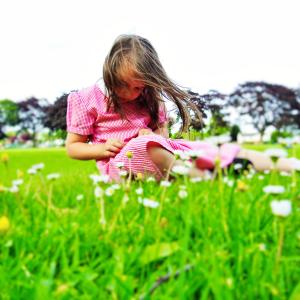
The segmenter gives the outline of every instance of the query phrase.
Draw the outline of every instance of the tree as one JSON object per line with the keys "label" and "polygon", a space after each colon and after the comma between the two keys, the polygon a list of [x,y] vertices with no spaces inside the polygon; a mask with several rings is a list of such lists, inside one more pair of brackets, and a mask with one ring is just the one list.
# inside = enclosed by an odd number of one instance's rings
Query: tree
{"label": "tree", "polygon": [[297,96],[294,90],[288,88],[281,85],[271,84],[263,82],[246,82],[245,84],[239,85],[235,91],[229,95],[229,104],[237,108],[237,110],[241,116],[248,115],[251,117],[253,125],[258,131],[262,137],[267,127],[271,125],[278,129],[291,125],[296,125],[299,112],[299,104],[297,101]]}
{"label": "tree", "polygon": [[18,105],[14,102],[12,100],[6,99],[2,99],[4,100],[0,100],[0,139],[2,139],[7,136],[4,132],[4,127],[8,125],[11,126],[17,125],[19,121],[18,109]]}
{"label": "tree", "polygon": [[68,93],[64,93],[62,96],[58,97],[54,103],[48,107],[47,108],[45,112],[46,114],[45,118],[43,123],[45,127],[49,128],[51,130],[62,130],[66,131],[66,123],[67,103]]}
{"label": "tree", "polygon": [[33,141],[33,145],[36,146],[36,138],[37,132],[43,128],[43,120],[45,116],[45,112],[49,104],[47,100],[43,99],[39,99],[32,97],[17,103],[19,108],[19,119],[20,131],[30,133]]}
{"label": "tree", "polygon": [[[211,115],[210,120],[209,131],[213,134],[218,134],[218,129],[228,127],[228,123],[225,119],[228,114],[227,110],[227,96],[218,92],[218,91],[213,90],[206,94],[202,95],[189,91],[189,94],[192,95],[191,100],[197,107],[200,111],[202,113],[203,119],[207,119],[209,114]],[[192,121],[191,125],[194,129],[198,130],[202,130],[205,126],[204,124],[204,120],[199,120],[195,118]]]}

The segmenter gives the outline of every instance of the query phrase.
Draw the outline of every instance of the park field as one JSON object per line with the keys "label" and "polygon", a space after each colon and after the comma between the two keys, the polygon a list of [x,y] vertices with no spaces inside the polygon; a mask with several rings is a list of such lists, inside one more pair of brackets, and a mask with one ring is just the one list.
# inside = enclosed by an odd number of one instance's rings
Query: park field
{"label": "park field", "polygon": [[[16,149],[0,151],[0,299],[188,299],[300,299],[300,175],[296,172],[290,174],[273,171],[260,173],[250,170],[236,177],[230,171],[226,173],[218,172],[218,176],[192,180],[185,175],[175,174],[175,181],[159,183],[146,178],[132,182],[125,179],[118,185],[105,182],[105,178],[92,176],[98,172],[94,161],[78,161],[68,158],[64,148],[48,149]],[[300,159],[300,145],[295,145],[287,151]],[[262,145],[245,145],[249,148],[264,150],[270,146]]]}

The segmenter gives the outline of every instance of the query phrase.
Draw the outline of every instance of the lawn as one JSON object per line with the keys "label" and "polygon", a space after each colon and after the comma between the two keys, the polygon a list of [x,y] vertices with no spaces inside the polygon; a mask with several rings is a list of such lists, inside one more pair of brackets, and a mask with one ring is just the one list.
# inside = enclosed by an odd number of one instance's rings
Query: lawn
{"label": "lawn", "polygon": [[[125,181],[118,186],[99,181],[95,185],[88,175],[97,174],[94,161],[76,161],[68,158],[64,149],[15,149],[6,151],[9,160],[5,163],[4,151],[0,152],[2,160],[0,168],[0,299],[293,299],[300,299],[300,202],[299,174],[247,172],[239,177],[221,174],[214,179],[209,178],[199,181],[193,181],[186,177],[178,175],[176,180],[162,185],[150,180],[131,182]],[[278,216],[271,206],[274,200],[287,200],[292,206],[291,212],[281,211],[287,216]],[[283,190],[277,194],[263,192],[267,185],[278,185]],[[27,174],[33,164],[44,163],[44,167],[35,174]],[[15,179],[22,179],[15,190],[8,190]],[[47,179],[47,175],[59,172],[60,178]],[[288,151],[300,157],[299,147]],[[255,146],[259,151],[268,146]]]}

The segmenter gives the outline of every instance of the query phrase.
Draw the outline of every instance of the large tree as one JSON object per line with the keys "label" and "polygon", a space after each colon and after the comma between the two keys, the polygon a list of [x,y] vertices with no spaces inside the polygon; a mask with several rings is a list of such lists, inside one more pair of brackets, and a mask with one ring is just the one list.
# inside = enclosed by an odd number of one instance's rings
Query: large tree
{"label": "large tree", "polygon": [[201,95],[198,93],[188,91],[191,96],[191,100],[197,107],[201,111],[203,118],[203,120],[200,120],[194,117],[193,116],[191,125],[194,129],[198,130],[202,130],[204,128],[204,119],[207,119],[210,114],[209,126],[209,130],[213,134],[217,134],[219,128],[223,128],[228,126],[228,122],[226,120],[226,116],[228,115],[227,106],[227,96],[217,91],[213,90],[208,93]]}
{"label": "large tree", "polygon": [[50,129],[51,130],[58,130],[60,129],[65,131],[66,129],[66,123],[67,103],[67,99],[69,94],[65,93],[63,95],[57,98],[55,102],[46,109],[46,115],[44,121],[44,126]]}
{"label": "large tree", "polygon": [[46,99],[39,99],[32,97],[17,103],[19,108],[19,119],[20,131],[23,132],[30,133],[34,146],[36,146],[36,138],[37,134],[43,127],[43,120],[45,116],[47,108],[50,105]]}
{"label": "large tree", "polygon": [[267,127],[271,125],[278,129],[278,130],[290,125],[297,125],[297,121],[299,117],[299,105],[295,91],[282,85],[272,84],[264,82],[247,82],[240,85],[229,96],[229,104],[235,107],[241,116],[249,115],[251,117],[253,126],[256,128],[262,137]]}
{"label": "large tree", "polygon": [[4,100],[0,100],[0,139],[2,139],[7,136],[6,135],[4,131],[4,127],[7,126],[13,126],[18,124],[19,120],[18,109],[18,105],[14,102],[12,100],[6,99],[2,99]]}

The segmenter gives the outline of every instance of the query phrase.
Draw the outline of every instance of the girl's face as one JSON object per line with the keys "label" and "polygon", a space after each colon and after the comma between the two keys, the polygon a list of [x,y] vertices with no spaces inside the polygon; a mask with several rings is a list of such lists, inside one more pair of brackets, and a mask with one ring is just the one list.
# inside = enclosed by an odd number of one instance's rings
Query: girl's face
{"label": "girl's face", "polygon": [[126,102],[133,101],[139,97],[143,91],[145,87],[144,83],[142,81],[135,79],[128,79],[123,81],[125,82],[124,86],[116,88],[115,91],[115,92],[122,102]]}

